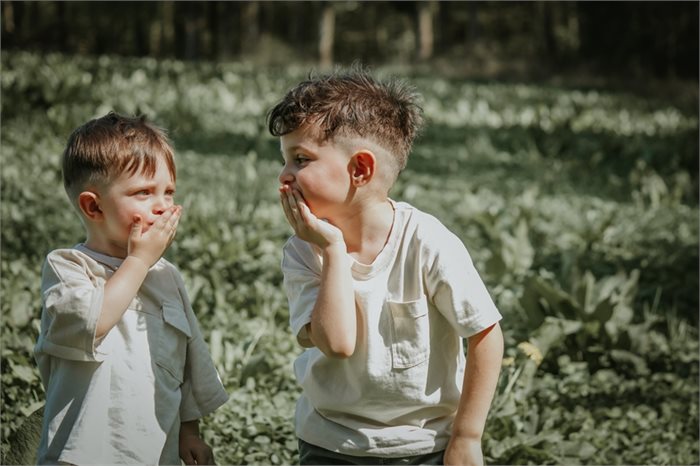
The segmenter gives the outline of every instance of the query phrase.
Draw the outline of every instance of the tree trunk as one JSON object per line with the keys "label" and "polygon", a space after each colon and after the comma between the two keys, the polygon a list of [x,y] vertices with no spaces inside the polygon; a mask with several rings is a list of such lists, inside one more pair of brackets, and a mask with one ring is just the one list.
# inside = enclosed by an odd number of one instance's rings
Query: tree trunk
{"label": "tree trunk", "polygon": [[13,3],[10,1],[2,2],[2,26],[5,31],[10,34],[14,33],[15,27],[14,16]]}
{"label": "tree trunk", "polygon": [[331,2],[326,2],[323,6],[320,28],[319,48],[320,66],[323,68],[331,67],[333,63],[333,50],[335,30],[335,10]]}
{"label": "tree trunk", "polygon": [[437,7],[437,3],[433,0],[429,1],[423,1],[419,3],[418,11],[419,51],[418,55],[420,60],[427,60],[432,58],[434,43],[434,30],[433,26],[434,12]]}
{"label": "tree trunk", "polygon": [[132,27],[134,43],[134,47],[131,52],[127,50],[127,53],[134,53],[134,48],[138,56],[145,56],[150,54],[149,28],[149,17],[153,17],[153,12],[152,5],[146,5],[141,5],[139,9],[135,9],[132,13],[133,17]]}
{"label": "tree trunk", "polygon": [[163,52],[166,55],[173,55],[175,48],[175,18],[173,1],[165,1],[160,4],[162,17],[161,24],[161,39],[159,43],[159,50]]}
{"label": "tree trunk", "polygon": [[258,2],[254,1],[244,2],[242,6],[241,19],[241,52],[243,56],[252,54],[256,47],[259,37],[259,17],[260,7]]}
{"label": "tree trunk", "polygon": [[468,35],[465,39],[469,42],[476,42],[480,38],[481,32],[480,24],[479,19],[479,4],[476,2],[468,2],[468,10],[469,14],[468,25]]}
{"label": "tree trunk", "polygon": [[184,22],[184,58],[187,60],[193,60],[197,58],[199,51],[199,29],[198,25],[199,19],[198,5],[187,2],[183,2]]}
{"label": "tree trunk", "polygon": [[536,7],[537,14],[539,18],[539,34],[541,38],[542,47],[545,55],[546,60],[552,63],[556,63],[557,59],[557,46],[556,39],[554,35],[554,29],[553,10],[556,6],[556,4],[548,2],[537,2]]}
{"label": "tree trunk", "polygon": [[229,59],[233,56],[233,44],[232,31],[237,29],[233,27],[232,20],[235,15],[232,7],[236,6],[227,2],[218,2],[215,4],[217,18],[215,19],[216,27],[216,38],[217,58],[224,59],[224,60]]}

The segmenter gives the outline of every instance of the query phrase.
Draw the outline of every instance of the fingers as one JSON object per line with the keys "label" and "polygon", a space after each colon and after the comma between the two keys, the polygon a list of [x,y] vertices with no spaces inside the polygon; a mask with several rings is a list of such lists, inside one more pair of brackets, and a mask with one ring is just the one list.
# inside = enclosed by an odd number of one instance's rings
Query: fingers
{"label": "fingers", "polygon": [[181,211],[181,206],[173,205],[162,213],[155,221],[152,228],[169,232],[172,228],[177,226],[179,219]]}
{"label": "fingers", "polygon": [[283,185],[279,190],[282,207],[288,222],[293,228],[295,233],[299,238],[312,243],[320,247],[324,247],[332,243],[339,243],[343,242],[343,236],[341,231],[336,227],[326,221],[322,221],[313,213],[300,192],[287,185]]}
{"label": "fingers", "polygon": [[176,205],[169,208],[159,216],[145,235],[153,239],[160,237],[166,239],[168,243],[174,238],[181,215],[182,207]]}
{"label": "fingers", "polygon": [[181,214],[182,208],[176,205],[165,210],[162,214],[158,216],[150,227],[144,228],[144,220],[138,215],[134,217],[134,222],[131,227],[127,248],[128,254],[138,257],[150,266],[157,262],[164,252],[170,245],[174,239]]}
{"label": "fingers", "polygon": [[304,222],[308,224],[317,219],[310,209],[306,203],[303,202],[299,204],[299,209],[301,218]]}
{"label": "fingers", "polygon": [[195,452],[195,459],[198,465],[213,465],[215,464],[213,456],[213,451],[208,447],[204,447]]}
{"label": "fingers", "polygon": [[194,457],[190,451],[188,450],[184,450],[184,452],[181,448],[180,453],[181,458],[186,465],[193,465],[197,464]]}
{"label": "fingers", "polygon": [[294,218],[288,198],[287,192],[288,190],[284,187],[280,187],[279,194],[280,198],[280,202],[282,206],[284,214],[287,219],[288,223],[294,227]]}
{"label": "fingers", "polygon": [[130,233],[130,240],[134,238],[137,238],[141,236],[142,228],[142,221],[141,217],[137,215],[137,216],[134,217]]}
{"label": "fingers", "polygon": [[289,205],[290,205],[290,209],[294,222],[298,224],[301,223],[301,216],[300,212],[299,207],[300,202],[298,196],[294,190],[288,189],[286,193]]}
{"label": "fingers", "polygon": [[215,465],[213,450],[207,445],[203,441],[199,440],[199,441],[185,447],[180,447],[180,456],[184,463],[188,465]]}
{"label": "fingers", "polygon": [[305,223],[300,210],[300,205],[305,205],[300,195],[289,186],[282,186],[280,189],[280,199],[286,217],[291,226],[297,231]]}
{"label": "fingers", "polygon": [[182,206],[175,206],[174,205],[175,209],[171,211],[172,213],[169,218],[165,221],[164,229],[170,236],[172,238],[174,237],[181,217],[182,210]]}

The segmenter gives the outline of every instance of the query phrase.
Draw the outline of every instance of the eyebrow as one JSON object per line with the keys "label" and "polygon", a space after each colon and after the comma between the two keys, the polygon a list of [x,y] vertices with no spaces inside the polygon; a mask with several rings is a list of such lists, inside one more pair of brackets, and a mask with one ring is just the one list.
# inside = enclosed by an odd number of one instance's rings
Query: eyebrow
{"label": "eyebrow", "polygon": [[289,154],[289,156],[293,156],[300,150],[309,154],[315,154],[315,152],[308,147],[302,144],[295,144],[295,145],[288,147],[286,153],[280,146],[280,152],[282,156],[282,159],[286,159],[286,154]]}
{"label": "eyebrow", "polygon": [[[308,147],[303,144],[296,144],[288,148],[288,152],[291,153],[296,152],[294,151],[300,150],[311,153],[314,153],[315,151]],[[281,154],[285,154],[284,150],[280,147]]]}

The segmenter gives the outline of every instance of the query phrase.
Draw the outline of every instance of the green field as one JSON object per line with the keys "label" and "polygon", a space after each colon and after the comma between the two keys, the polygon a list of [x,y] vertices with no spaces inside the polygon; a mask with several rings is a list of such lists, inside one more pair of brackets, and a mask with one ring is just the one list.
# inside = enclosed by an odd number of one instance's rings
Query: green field
{"label": "green field", "polygon": [[[698,464],[698,134],[697,101],[681,107],[656,99],[590,89],[470,81],[406,74],[423,95],[427,126],[391,195],[437,216],[465,242],[504,316],[506,358],[483,444],[487,462],[501,464]],[[297,460],[292,421],[297,389],[290,365],[300,350],[288,330],[288,316],[279,265],[282,245],[291,231],[277,202],[277,175],[281,167],[278,142],[266,132],[265,113],[278,98],[309,71],[302,67],[260,69],[243,64],[192,63],[109,57],[94,58],[2,52],[2,270],[2,453],[10,451],[10,437],[27,415],[43,404],[43,393],[31,352],[38,332],[40,308],[40,269],[46,252],[82,241],[82,230],[62,191],[59,158],[68,134],[80,123],[111,110],[144,114],[169,130],[178,156],[178,202],[186,207],[176,241],[166,254],[183,272],[195,310],[232,400],[204,421],[203,431],[221,464],[289,464]],[[379,77],[400,71],[379,67]]]}

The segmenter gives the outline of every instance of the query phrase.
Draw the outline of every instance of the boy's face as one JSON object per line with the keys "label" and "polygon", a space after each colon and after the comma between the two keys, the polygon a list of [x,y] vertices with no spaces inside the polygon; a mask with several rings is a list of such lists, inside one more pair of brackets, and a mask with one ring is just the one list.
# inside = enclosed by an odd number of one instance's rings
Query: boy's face
{"label": "boy's face", "polygon": [[302,127],[291,133],[284,135],[280,138],[282,155],[284,159],[284,166],[279,176],[280,184],[289,185],[300,193],[313,213],[319,218],[332,219],[334,214],[338,213],[338,207],[347,200],[351,185],[350,170],[349,165],[350,155],[331,140],[322,143],[314,136],[314,132],[307,127]]}
{"label": "boy's face", "polygon": [[174,203],[175,183],[165,162],[162,158],[158,158],[155,172],[152,178],[138,171],[132,175],[127,172],[123,173],[105,186],[99,189],[99,206],[103,214],[101,220],[97,225],[110,250],[100,252],[119,257],[125,257],[127,252],[129,234],[136,217],[140,217],[142,221],[142,232],[146,232],[153,224],[159,215],[163,214]]}

